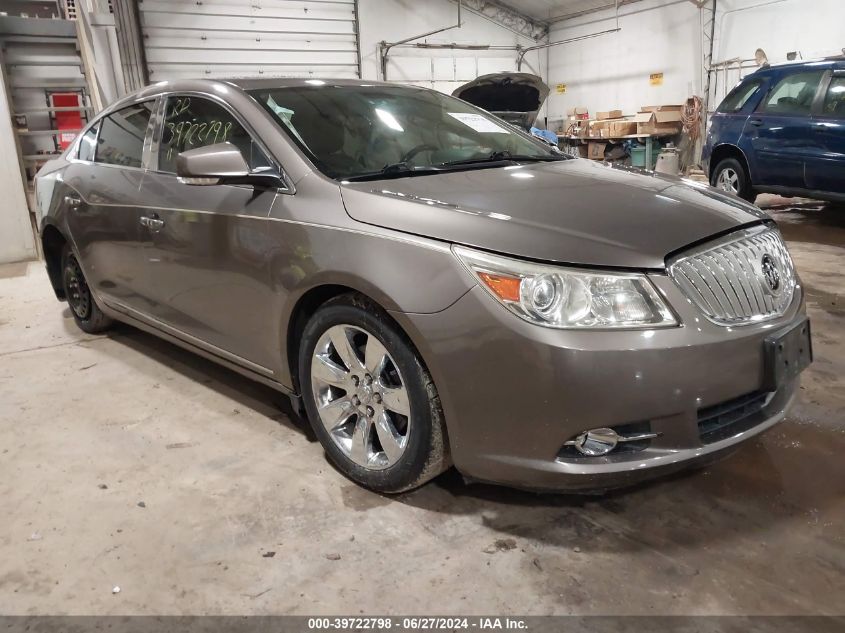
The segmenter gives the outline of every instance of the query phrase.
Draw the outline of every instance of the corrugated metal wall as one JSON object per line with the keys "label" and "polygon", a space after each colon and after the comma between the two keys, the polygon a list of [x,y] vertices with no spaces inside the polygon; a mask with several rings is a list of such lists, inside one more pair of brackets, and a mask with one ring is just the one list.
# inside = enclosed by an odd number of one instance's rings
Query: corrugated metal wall
{"label": "corrugated metal wall", "polygon": [[201,0],[195,1],[139,0],[139,8],[150,81],[181,78],[281,76],[308,77],[358,77],[360,65],[356,3],[352,0]]}

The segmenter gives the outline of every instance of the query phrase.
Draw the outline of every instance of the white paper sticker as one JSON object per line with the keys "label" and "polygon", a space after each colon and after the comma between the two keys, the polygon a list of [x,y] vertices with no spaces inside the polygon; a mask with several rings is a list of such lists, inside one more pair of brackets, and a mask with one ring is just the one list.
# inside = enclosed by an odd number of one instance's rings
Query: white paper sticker
{"label": "white paper sticker", "polygon": [[448,114],[459,121],[470,127],[477,132],[488,133],[508,133],[508,131],[481,115],[468,113],[457,113],[449,112]]}

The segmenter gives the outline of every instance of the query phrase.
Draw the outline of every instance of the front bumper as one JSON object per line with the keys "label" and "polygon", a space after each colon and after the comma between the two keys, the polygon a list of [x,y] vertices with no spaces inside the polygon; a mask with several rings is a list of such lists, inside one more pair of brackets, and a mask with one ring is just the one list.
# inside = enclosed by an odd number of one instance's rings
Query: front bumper
{"label": "front bumper", "polygon": [[[436,314],[393,314],[411,332],[435,380],[445,414],[454,465],[467,478],[525,488],[549,490],[601,490],[625,486],[717,458],[781,420],[796,394],[797,379],[770,393],[763,393],[765,337],[805,317],[801,287],[783,318],[766,323],[736,327],[717,326],[701,315],[667,276],[657,274],[651,278],[681,318],[682,327],[620,331],[587,331],[557,330],[528,324],[502,307],[477,286],[448,309]],[[604,457],[582,457],[564,448],[564,443],[587,429],[631,424],[646,425],[659,436],[637,450],[615,451]],[[724,404],[728,407],[751,400],[761,404],[734,426],[728,425],[715,436],[704,434],[704,421]]]}

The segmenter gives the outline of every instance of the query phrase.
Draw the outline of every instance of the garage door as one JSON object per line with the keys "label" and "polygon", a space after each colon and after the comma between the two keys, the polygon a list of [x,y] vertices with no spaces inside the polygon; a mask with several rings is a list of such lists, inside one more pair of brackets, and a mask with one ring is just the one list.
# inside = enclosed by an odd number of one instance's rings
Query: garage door
{"label": "garage door", "polygon": [[484,74],[507,71],[516,71],[515,53],[509,57],[495,56],[476,56],[472,55],[456,56],[426,56],[414,55],[412,51],[394,49],[389,56],[388,75],[390,81],[413,84],[434,89],[449,94],[458,87]]}
{"label": "garage door", "polygon": [[183,3],[164,0],[143,0],[138,3],[150,80],[207,77],[264,77],[281,76],[304,77],[358,77],[360,64],[355,0],[203,0]]}

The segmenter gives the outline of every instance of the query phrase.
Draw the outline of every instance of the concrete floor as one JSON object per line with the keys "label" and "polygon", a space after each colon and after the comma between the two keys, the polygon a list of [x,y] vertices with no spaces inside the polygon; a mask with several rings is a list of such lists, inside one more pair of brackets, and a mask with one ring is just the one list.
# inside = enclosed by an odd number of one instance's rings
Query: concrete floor
{"label": "concrete floor", "polygon": [[66,306],[54,301],[41,264],[0,266],[0,609],[7,614],[395,613],[532,614],[845,614],[845,379],[845,277],[845,209],[762,198],[781,225],[806,285],[815,338],[816,362],[805,375],[800,401],[786,422],[713,467],[602,498],[542,496],[486,486],[466,486],[453,471],[418,491],[391,500],[360,489],[331,469],[311,435],[279,411],[279,395],[142,332],[123,326],[104,338],[84,335],[75,328]]}

